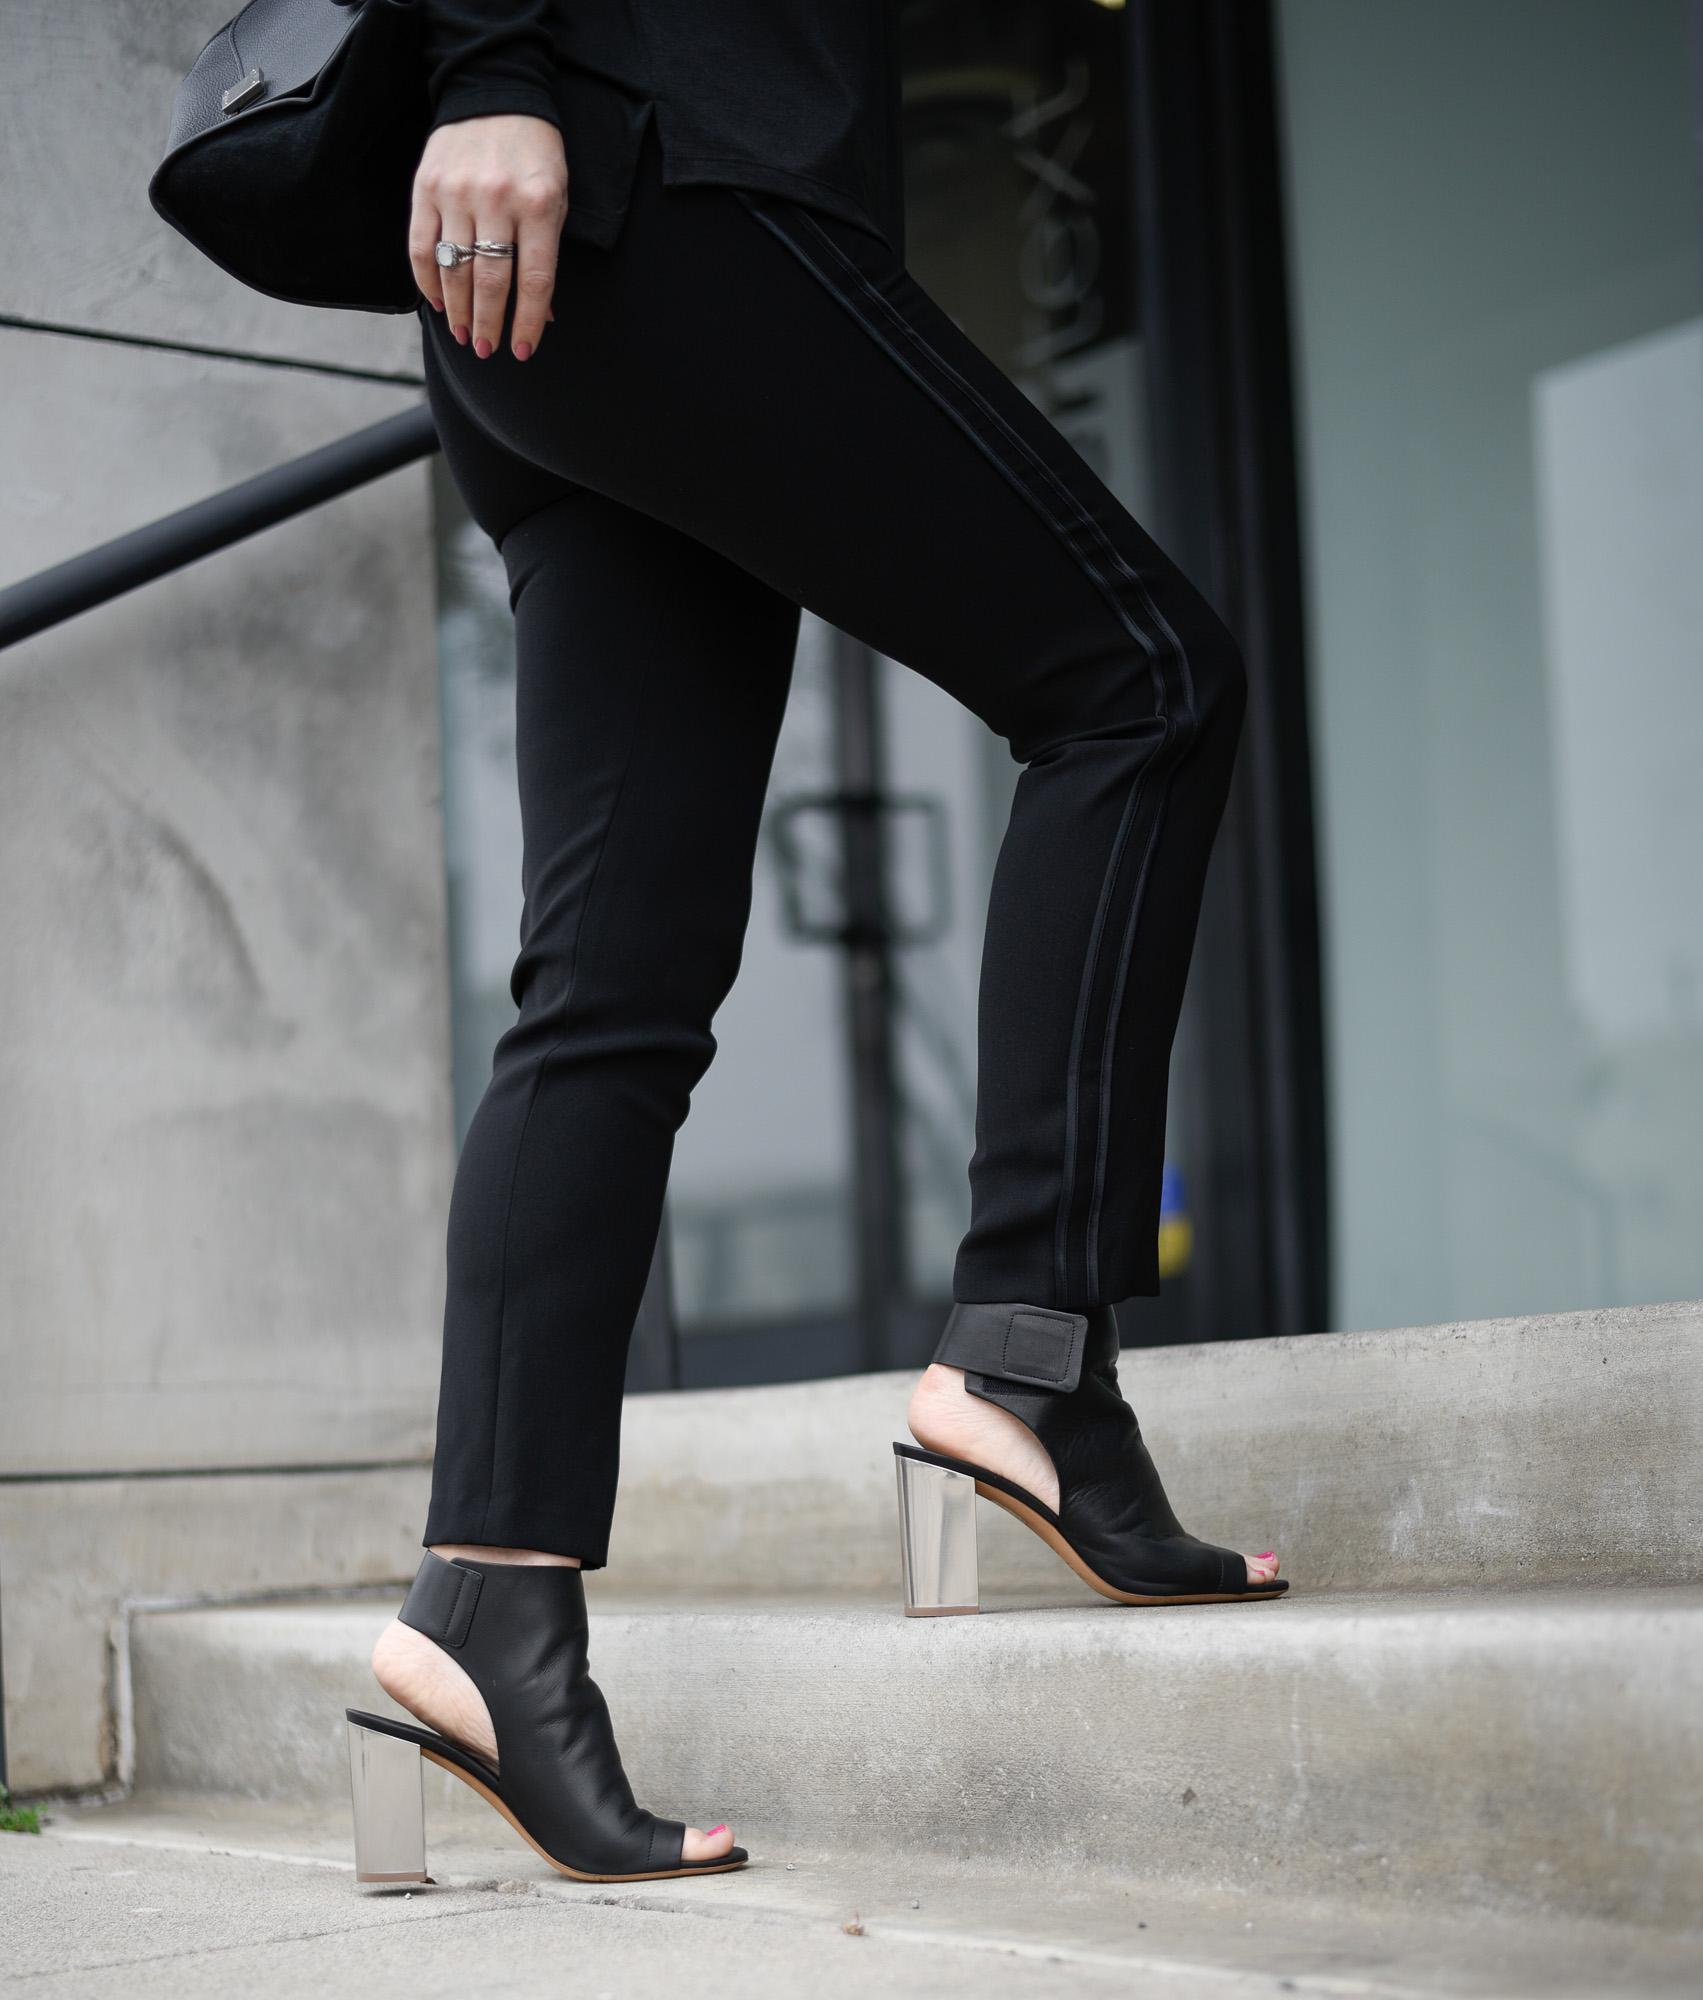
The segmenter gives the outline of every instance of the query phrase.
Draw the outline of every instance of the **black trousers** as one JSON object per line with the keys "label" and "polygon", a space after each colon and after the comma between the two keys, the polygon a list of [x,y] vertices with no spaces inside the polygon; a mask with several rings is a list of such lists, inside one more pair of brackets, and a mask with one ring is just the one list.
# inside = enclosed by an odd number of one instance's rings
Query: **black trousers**
{"label": "black trousers", "polygon": [[554,323],[531,361],[478,360],[427,315],[429,392],[451,470],[475,518],[502,548],[516,617],[525,908],[513,989],[520,1009],[464,1146],[452,1203],[443,1379],[428,1541],[533,1547],[603,1564],[614,1497],[625,1352],[656,1236],[674,1136],[714,1049],[710,1023],[738,968],[762,805],[802,606],[929,678],[1006,737],[1023,770],[991,891],[979,1010],[979,1102],[970,1227],[956,1262],[957,1299],[1078,1308],[1154,1291],[1167,1069],[1210,849],[1225,799],[1245,695],[1239,655],[1212,611],[1033,407],[915,286],[877,238],[771,199],[714,188],[663,190],[652,146],[623,236],[612,251],[564,244]]}

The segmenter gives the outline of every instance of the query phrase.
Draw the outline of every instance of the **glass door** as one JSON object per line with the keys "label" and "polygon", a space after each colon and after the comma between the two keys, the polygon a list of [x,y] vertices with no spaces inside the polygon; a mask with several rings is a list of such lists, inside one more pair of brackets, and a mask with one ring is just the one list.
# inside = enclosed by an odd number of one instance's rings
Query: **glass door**
{"label": "glass door", "polygon": [[1703,1290],[1703,424],[1703,301],[1686,7],[1677,0],[1282,0],[1281,23],[1324,815],[1339,1318],[1369,1327],[1698,1296]]}

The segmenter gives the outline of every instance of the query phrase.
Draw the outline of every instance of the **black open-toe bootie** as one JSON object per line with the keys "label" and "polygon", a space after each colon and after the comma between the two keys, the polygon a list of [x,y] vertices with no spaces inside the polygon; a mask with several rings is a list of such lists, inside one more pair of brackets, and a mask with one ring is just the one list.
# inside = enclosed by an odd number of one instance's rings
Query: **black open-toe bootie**
{"label": "black open-toe bootie", "polygon": [[977,1494],[1002,1507],[1043,1539],[1096,1591],[1121,1603],[1136,1605],[1215,1602],[1277,1597],[1289,1587],[1282,1581],[1251,1585],[1242,1555],[1201,1542],[1179,1524],[1117,1378],[1118,1336],[1110,1307],[1074,1314],[1016,1304],[955,1306],[933,1360],[963,1370],[967,1391],[1014,1414],[1034,1433],[1057,1469],[1060,1491],[1058,1510],[988,1468],[905,1443],[895,1443],[907,1612],[911,1615],[948,1615],[980,1609],[974,1507]]}
{"label": "black open-toe bootie", "polygon": [[733,1870],[749,1859],[741,1847],[711,1861],[683,1861],[684,1826],[637,1807],[620,1760],[604,1698],[587,1671],[588,1627],[582,1576],[576,1567],[447,1562],[428,1551],[398,1617],[439,1645],[465,1669],[488,1706],[499,1751],[495,1767],[434,1730],[355,1710],[347,1710],[358,1881],[426,1881],[420,1760],[427,1758],[474,1788],[560,1873],[578,1880],[614,1882]]}

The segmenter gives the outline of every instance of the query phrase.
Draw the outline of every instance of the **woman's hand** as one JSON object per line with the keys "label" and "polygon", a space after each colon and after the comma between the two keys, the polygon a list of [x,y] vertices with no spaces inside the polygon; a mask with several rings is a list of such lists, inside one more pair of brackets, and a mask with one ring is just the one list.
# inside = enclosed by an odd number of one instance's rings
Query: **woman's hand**
{"label": "woman's hand", "polygon": [[560,132],[545,120],[523,115],[497,115],[447,124],[431,132],[415,177],[409,242],[410,258],[421,293],[435,308],[446,311],[457,342],[472,340],[477,356],[487,359],[499,342],[510,283],[511,259],[481,256],[450,270],[437,266],[434,253],[440,239],[465,246],[484,239],[517,245],[513,266],[517,297],[510,344],[516,360],[526,360],[537,346],[551,310],[560,235],[568,206],[568,173]]}

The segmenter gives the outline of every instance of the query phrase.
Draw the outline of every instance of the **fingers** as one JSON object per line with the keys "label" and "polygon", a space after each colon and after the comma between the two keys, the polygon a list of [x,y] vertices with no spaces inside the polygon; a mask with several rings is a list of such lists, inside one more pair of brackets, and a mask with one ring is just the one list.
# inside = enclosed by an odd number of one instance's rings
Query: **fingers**
{"label": "fingers", "polygon": [[562,218],[546,213],[523,215],[518,222],[515,273],[516,300],[510,347],[518,360],[525,361],[537,347],[551,312]]}
{"label": "fingers", "polygon": [[[416,178],[409,240],[410,260],[423,296],[443,308],[455,337],[486,359],[499,344],[511,290],[515,292],[514,352],[523,361],[536,347],[551,313],[559,238],[567,210],[567,169],[559,132],[547,121],[503,114],[439,127],[428,139]],[[517,245],[514,258],[482,256],[446,270],[434,262],[439,239],[467,246],[483,240]]]}
{"label": "fingers", "polygon": [[423,297],[438,310],[443,310],[442,276],[435,262],[435,246],[443,234],[437,203],[424,184],[424,161],[414,179],[408,243],[409,257],[416,283]]}
{"label": "fingers", "polygon": [[499,344],[512,280],[515,313],[509,340],[516,359],[527,360],[541,339],[551,308],[561,233],[567,210],[567,176],[558,132],[533,120],[526,144],[513,150],[505,161],[510,173],[502,186],[491,191],[491,208],[480,210],[480,239],[515,244],[513,259],[481,257],[474,263],[474,351],[484,358]]}
{"label": "fingers", "polygon": [[[465,345],[470,340],[474,317],[474,279],[475,263],[463,263],[441,271],[445,314],[455,339]],[[474,221],[470,209],[451,206],[441,216],[442,239],[465,247],[474,241]]]}
{"label": "fingers", "polygon": [[477,127],[495,121],[470,121],[435,129],[428,137],[415,178],[409,240],[410,263],[423,296],[443,310],[457,340],[466,343],[472,319],[472,286],[469,266],[442,268],[435,262],[438,241],[471,244],[474,207],[471,194],[481,176],[482,155],[489,149]]}
{"label": "fingers", "polygon": [[[482,359],[488,358],[501,341],[503,320],[511,282],[512,259],[479,255],[466,270],[472,274],[472,340],[475,353]],[[476,234],[460,240],[468,242],[479,240],[513,243],[515,239],[512,218],[505,213],[492,214],[488,209],[479,215]]]}

